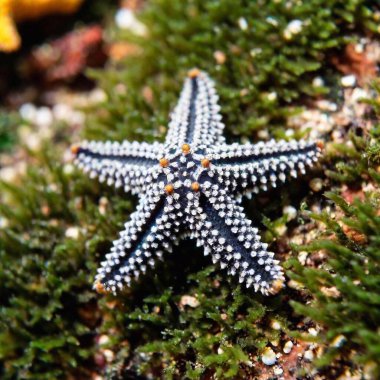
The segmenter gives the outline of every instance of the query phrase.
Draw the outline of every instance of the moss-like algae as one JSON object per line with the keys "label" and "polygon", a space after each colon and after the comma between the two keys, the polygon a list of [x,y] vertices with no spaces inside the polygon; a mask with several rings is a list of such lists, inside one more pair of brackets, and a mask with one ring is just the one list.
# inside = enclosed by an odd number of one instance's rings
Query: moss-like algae
{"label": "moss-like algae", "polygon": [[[324,194],[330,201],[330,206],[333,210],[334,216],[330,212],[308,213],[308,217],[325,225],[324,238],[305,246],[296,247],[300,250],[305,250],[309,252],[324,252],[326,258],[322,266],[312,268],[303,266],[295,260],[291,261],[290,277],[303,285],[308,295],[312,297],[311,302],[290,302],[298,314],[311,318],[325,327],[318,340],[328,344],[326,351],[315,363],[320,367],[328,366],[334,357],[347,358],[368,366],[370,375],[376,378],[380,375],[380,364],[379,360],[380,344],[379,328],[380,324],[380,237],[380,195],[379,186],[380,182],[379,165],[380,150],[379,145],[380,130],[378,124],[362,137],[351,134],[351,144],[348,150],[346,144],[337,144],[335,148],[337,165],[328,174],[332,181],[338,181],[345,185],[352,184],[352,197],[338,189]],[[373,100],[372,105],[379,112],[379,104]]]}
{"label": "moss-like algae", "polygon": [[[0,288],[1,298],[0,369],[2,378],[87,378],[95,372],[105,372],[109,378],[124,378],[130,372],[165,378],[248,378],[259,374],[259,369],[254,367],[266,345],[297,329],[297,324],[306,315],[326,326],[325,342],[337,334],[345,334],[347,351],[356,350],[361,361],[371,360],[378,365],[377,314],[375,308],[379,278],[376,274],[379,218],[374,212],[375,196],[349,206],[334,194],[329,197],[346,213],[342,221],[365,237],[365,243],[353,242],[327,214],[319,216],[337,236],[337,240],[316,244],[308,249],[326,249],[331,255],[326,264],[338,276],[321,269],[307,269],[293,263],[289,275],[305,285],[314,304],[304,306],[305,296],[296,295],[295,309],[300,316],[293,316],[287,300],[296,293],[290,289],[273,298],[264,298],[247,292],[213,267],[201,269],[209,264],[200,251],[182,244],[172,256],[138,285],[116,298],[99,299],[91,289],[95,267],[104,255],[132,209],[132,200],[111,189],[97,185],[82,176],[65,172],[55,147],[45,146],[40,153],[30,158],[29,170],[19,184],[12,185],[2,184],[1,213],[8,226],[0,230]],[[277,1],[182,1],[155,0],[148,3],[140,17],[150,32],[143,39],[130,35],[122,37],[141,46],[141,54],[95,74],[108,96],[102,106],[88,112],[88,125],[84,133],[87,138],[153,140],[163,138],[169,110],[175,102],[185,73],[190,67],[197,66],[209,72],[216,81],[229,137],[235,139],[247,136],[253,141],[257,131],[266,127],[274,137],[285,137],[284,121],[305,98],[335,92],[337,74],[328,59],[356,37],[377,29],[375,6],[363,0],[337,1],[318,0],[293,2]],[[349,184],[369,175],[377,181],[378,143],[368,143],[356,138],[357,147],[344,152],[345,164],[339,151],[328,157],[330,164],[338,162],[329,177]],[[319,288],[323,282],[338,287],[341,294],[339,301],[323,296]],[[99,347],[98,338],[102,333],[114,358],[108,352],[108,365],[97,359],[105,347]],[[301,20],[301,32],[289,35],[284,32],[292,20]],[[319,88],[311,83],[316,76],[326,76],[328,85]],[[359,325],[359,315],[364,309],[375,313]],[[104,194],[109,199],[106,214],[98,207]],[[214,55],[216,51],[223,53],[226,62],[217,64]],[[353,317],[350,330],[344,326],[347,313]],[[271,323],[279,319],[282,330],[274,330]],[[347,162],[347,158],[356,164],[354,171]],[[191,305],[187,305],[184,297],[190,297]],[[271,226],[269,219],[264,219],[265,226]],[[355,282],[360,271],[359,287]]]}

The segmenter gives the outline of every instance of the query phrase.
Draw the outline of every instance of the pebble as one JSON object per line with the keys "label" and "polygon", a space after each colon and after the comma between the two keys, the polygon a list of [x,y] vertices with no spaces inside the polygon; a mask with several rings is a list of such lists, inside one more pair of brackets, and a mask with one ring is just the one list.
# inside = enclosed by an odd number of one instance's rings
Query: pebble
{"label": "pebble", "polygon": [[309,334],[313,336],[317,336],[318,335],[318,331],[313,327],[312,327],[308,329]]}
{"label": "pebble", "polygon": [[70,164],[65,164],[63,168],[63,172],[65,175],[70,176],[74,171],[75,170],[74,165]]}
{"label": "pebble", "polygon": [[288,222],[289,221],[295,219],[297,215],[297,209],[292,206],[288,205],[283,208],[283,213],[287,215]]}
{"label": "pebble", "polygon": [[284,344],[283,351],[285,354],[289,354],[291,351],[293,347],[293,343],[292,341],[288,341]]}
{"label": "pebble", "polygon": [[309,187],[313,190],[311,191],[317,192],[321,191],[323,187],[323,183],[322,179],[318,178],[313,178],[309,183]]}
{"label": "pebble", "polygon": [[225,63],[226,61],[226,56],[224,52],[220,51],[215,51],[213,55],[214,55],[215,61],[216,59],[217,64],[221,65]]}
{"label": "pebble", "polygon": [[100,213],[100,214],[105,215],[107,214],[107,209],[109,202],[108,198],[104,197],[101,197],[99,200],[99,204],[98,209]]}
{"label": "pebble", "polygon": [[257,134],[260,139],[264,139],[264,140],[269,138],[270,134],[269,136],[269,131],[266,129],[262,129],[260,130],[259,130]]}
{"label": "pebble", "polygon": [[117,26],[121,29],[125,29],[129,30],[137,35],[143,36],[146,35],[147,30],[145,25],[138,20],[135,16],[134,11],[133,13],[130,9],[124,8],[122,8],[117,11],[115,15],[115,22]]}
{"label": "pebble", "polygon": [[371,96],[368,92],[361,88],[355,88],[352,93],[351,98],[352,101],[355,102],[361,101],[363,99],[368,98]]}
{"label": "pebble", "polygon": [[304,359],[308,361],[312,361],[314,359],[314,355],[312,350],[307,350],[304,354]]}
{"label": "pebble", "polygon": [[253,48],[250,52],[251,57],[255,57],[260,54],[262,53],[262,49],[260,48]]}
{"label": "pebble", "polygon": [[48,126],[52,124],[53,120],[53,115],[51,109],[45,106],[44,106],[37,109],[35,117],[35,123],[38,125]]}
{"label": "pebble", "polygon": [[198,307],[200,303],[199,302],[195,297],[187,295],[183,295],[180,300],[180,304],[184,306],[189,306],[193,308]]}
{"label": "pebble", "polygon": [[240,29],[244,31],[248,29],[248,23],[246,19],[242,17],[238,19],[238,24],[240,28]]}
{"label": "pebble", "polygon": [[325,111],[336,112],[338,109],[338,105],[335,103],[324,99],[316,102],[317,105],[320,110]]}
{"label": "pebble", "polygon": [[105,345],[109,343],[110,339],[108,335],[103,334],[103,335],[100,336],[98,342],[99,345]]}
{"label": "pebble", "polygon": [[16,170],[12,167],[6,167],[0,169],[0,178],[2,181],[11,182],[17,177],[17,175]]}
{"label": "pebble", "polygon": [[292,20],[286,27],[283,33],[284,37],[288,40],[292,38],[295,35],[301,32],[302,30],[303,24],[304,23],[300,20],[295,19],[297,20]]}
{"label": "pebble", "polygon": [[278,20],[273,17],[269,16],[266,19],[267,22],[273,26],[277,27],[278,25]]}
{"label": "pebble", "polygon": [[275,330],[281,330],[281,326],[280,322],[276,320],[272,320],[271,323],[271,327]]}
{"label": "pebble", "polygon": [[[89,101],[90,99],[91,103],[101,103],[106,101],[108,97],[106,93],[101,89],[99,88],[95,88],[94,90],[90,92],[89,97]],[[124,87],[125,89],[125,86]]]}
{"label": "pebble", "polygon": [[277,359],[276,358],[275,352],[269,347],[266,347],[262,355],[262,362],[266,365],[270,366],[275,364]]}
{"label": "pebble", "polygon": [[313,87],[323,87],[324,85],[324,80],[320,77],[316,77],[314,78],[312,83]]}
{"label": "pebble", "polygon": [[103,353],[107,361],[107,362],[111,362],[113,361],[115,356],[114,352],[108,349],[107,349],[103,351]]}
{"label": "pebble", "polygon": [[356,82],[356,78],[355,75],[350,74],[350,75],[343,76],[341,79],[341,82],[342,86],[347,87],[351,87],[355,86]]}
{"label": "pebble", "polygon": [[339,335],[335,337],[331,343],[331,346],[336,347],[341,347],[347,340],[345,336],[343,335]]}
{"label": "pebble", "polygon": [[276,100],[277,98],[277,93],[273,91],[273,92],[268,93],[267,98],[268,100],[272,102]]}
{"label": "pebble", "polygon": [[1,229],[5,228],[9,226],[9,223],[8,219],[4,218],[5,217],[0,217],[0,229]]}
{"label": "pebble", "polygon": [[355,52],[360,54],[364,53],[364,45],[362,43],[358,43],[354,46]]}
{"label": "pebble", "polygon": [[74,239],[75,240],[79,238],[80,233],[80,229],[77,227],[70,227],[66,230],[65,235],[68,238]]}
{"label": "pebble", "polygon": [[30,122],[34,122],[36,115],[36,108],[33,104],[29,103],[25,103],[19,108],[19,112],[22,118]]}
{"label": "pebble", "polygon": [[283,374],[283,369],[281,367],[277,366],[276,366],[273,371],[276,376],[278,376],[282,374]]}
{"label": "pebble", "polygon": [[302,251],[298,253],[298,261],[303,265],[307,264],[306,263],[307,258],[308,256],[308,252],[304,251]]}

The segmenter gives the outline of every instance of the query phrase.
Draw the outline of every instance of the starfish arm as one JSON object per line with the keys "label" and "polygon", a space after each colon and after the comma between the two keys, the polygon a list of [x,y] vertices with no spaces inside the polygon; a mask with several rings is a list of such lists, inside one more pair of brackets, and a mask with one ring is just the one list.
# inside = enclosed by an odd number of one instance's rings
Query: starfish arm
{"label": "starfish arm", "polygon": [[288,142],[282,141],[276,142],[274,140],[264,143],[239,145],[241,144],[224,145],[214,150],[209,150],[207,155],[212,163],[212,169],[217,176],[220,183],[222,183],[231,191],[236,194],[241,194],[250,195],[252,192],[257,193],[261,190],[265,191],[270,187],[276,187],[279,182],[284,182],[290,176],[296,178],[299,172],[304,174],[307,168],[313,166],[318,160],[321,154],[321,147],[320,143],[301,141],[292,141]]}
{"label": "starfish arm", "polygon": [[218,96],[215,89],[213,81],[209,78],[207,74],[196,69],[189,71],[189,75],[185,82],[179,101],[172,114],[168,132],[165,144],[179,146],[186,143],[195,146],[207,146],[225,142],[225,140],[222,134],[225,125],[221,121],[222,118],[219,112],[220,108],[218,104]]}
{"label": "starfish arm", "polygon": [[149,267],[154,267],[156,261],[162,257],[164,251],[170,251],[174,242],[179,235],[179,223],[175,223],[176,215],[172,207],[167,203],[166,198],[162,190],[157,187],[153,187],[141,200],[135,212],[131,215],[131,219],[125,225],[125,229],[120,234],[120,238],[113,242],[113,246],[110,253],[106,254],[106,260],[102,262],[95,279],[95,288],[115,292],[121,289],[125,286],[129,286],[133,280],[137,280],[140,275],[146,272]]}
{"label": "starfish arm", "polygon": [[102,142],[93,141],[89,142],[84,142],[79,146],[74,146],[72,149],[76,155],[75,164],[85,172],[88,172],[92,178],[98,177],[101,182],[106,181],[108,185],[113,185],[116,187],[124,187],[125,191],[130,191],[133,193],[138,193],[145,189],[146,185],[150,183],[155,172],[159,170],[158,161],[163,153],[163,148],[162,144],[156,143],[151,144],[134,142],[132,143],[125,141],[121,143],[117,142]]}
{"label": "starfish arm", "polygon": [[246,218],[241,207],[237,205],[235,201],[227,195],[226,191],[217,185],[212,185],[209,189],[201,193],[199,199],[199,215],[194,227],[197,231],[198,238],[205,248],[205,254],[210,254],[214,263],[219,263],[222,268],[227,268],[229,274],[238,276],[240,282],[266,295],[275,293],[281,289],[284,279],[281,267],[278,265],[278,261],[273,259],[274,254],[267,251],[267,244],[261,242],[257,230],[251,226],[251,221]]}

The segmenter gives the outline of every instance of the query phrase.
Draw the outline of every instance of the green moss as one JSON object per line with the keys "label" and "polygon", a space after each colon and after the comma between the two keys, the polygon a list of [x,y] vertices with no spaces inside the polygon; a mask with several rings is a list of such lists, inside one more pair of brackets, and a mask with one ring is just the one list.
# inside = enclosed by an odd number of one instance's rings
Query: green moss
{"label": "green moss", "polygon": [[[108,244],[108,237],[114,233],[114,229],[121,222],[116,217],[106,218],[99,213],[97,206],[99,189],[70,174],[65,174],[62,164],[56,154],[49,153],[30,157],[32,162],[24,179],[16,185],[0,184],[2,199],[0,207],[2,222],[9,225],[0,231],[0,260],[2,264],[0,275],[1,310],[0,315],[0,359],[3,365],[2,378],[58,379],[67,377],[70,373],[87,377],[94,365],[92,357],[95,341],[95,330],[100,317],[97,307],[97,297],[91,288],[92,278],[96,266],[94,259],[98,251],[102,252]],[[115,214],[126,213],[129,202],[121,202],[114,207],[120,211]],[[70,227],[74,233],[66,234]]]}
{"label": "green moss", "polygon": [[[133,333],[140,341],[134,355],[139,355],[140,366],[138,371],[144,374],[163,373],[164,378],[183,378],[196,379],[214,374],[219,378],[243,378],[258,373],[253,367],[252,359],[256,359],[266,345],[279,339],[283,331],[287,331],[286,312],[288,308],[283,308],[280,299],[271,299],[264,303],[262,297],[255,297],[235,284],[231,283],[212,266],[188,276],[185,282],[177,281],[174,287],[170,287],[145,298],[140,306],[136,308],[134,303],[121,304],[111,311],[112,318],[107,318],[106,329],[116,325],[121,330],[128,325],[128,331],[120,334],[109,343],[110,349],[123,344],[123,339],[129,339]],[[274,319],[282,322],[282,331],[273,329],[270,322]],[[111,374],[117,377],[117,369],[110,369]]]}
{"label": "green moss", "polygon": [[[205,70],[215,79],[221,99],[222,110],[229,134],[233,137],[252,136],[258,129],[269,128],[272,133],[281,138],[284,134],[284,122],[287,116],[294,112],[294,102],[304,97],[336,92],[336,70],[329,64],[331,55],[338,52],[349,42],[356,38],[356,31],[377,31],[377,23],[369,2],[360,0],[318,0],[293,2],[272,0],[268,1],[200,0],[173,2],[165,0],[153,0],[147,5],[140,18],[148,27],[148,35],[145,39],[129,35],[117,37],[137,42],[142,51],[138,57],[129,59],[110,75],[99,73],[98,77],[108,91],[109,101],[107,108],[111,116],[107,124],[114,132],[113,137],[120,138],[135,130],[133,137],[146,138],[146,133],[154,127],[161,136],[166,132],[157,127],[167,124],[167,115],[176,98],[188,69],[195,66]],[[302,21],[302,31],[288,38],[284,36],[287,27],[292,20]],[[326,75],[328,87],[314,87],[311,81],[322,73]],[[222,52],[226,59],[224,64],[217,64],[213,54],[218,51]],[[153,96],[153,101],[146,101],[143,88],[149,88]],[[104,132],[96,133],[89,132],[89,136],[104,138]],[[121,96],[117,90],[124,85],[128,88]],[[125,124],[131,127],[125,131]],[[247,24],[245,29],[239,24]]]}
{"label": "green moss", "polygon": [[[0,230],[0,290],[2,306],[0,310],[0,358],[2,379],[87,377],[95,371],[102,372],[101,362],[97,368],[95,362],[104,349],[97,344],[98,335],[105,334],[110,340],[108,346],[116,356],[106,368],[107,377],[120,378],[129,371],[165,378],[205,378],[215,375],[219,378],[245,378],[256,373],[249,361],[256,361],[265,345],[297,327],[298,317],[293,316],[286,300],[294,294],[290,289],[275,298],[264,298],[241,290],[238,284],[212,267],[200,251],[187,244],[180,245],[172,256],[138,285],[116,298],[98,299],[91,287],[96,266],[107,251],[132,209],[133,199],[64,169],[59,145],[42,148],[42,152],[30,158],[29,170],[20,183],[13,185],[2,184],[0,211],[9,226]],[[377,28],[370,2],[359,0],[340,1],[315,0],[291,3],[283,1],[182,1],[155,0],[148,3],[140,16],[149,29],[148,37],[121,36],[125,41],[138,43],[143,49],[140,55],[93,74],[108,96],[101,106],[87,110],[88,124],[83,135],[95,139],[137,139],[150,141],[163,138],[170,108],[174,105],[186,71],[194,65],[204,69],[216,80],[229,139],[249,136],[253,142],[257,130],[267,128],[274,137],[284,137],[284,123],[305,98],[335,91],[337,73],[329,63],[329,55],[338,53],[349,41]],[[346,160],[330,173],[331,178],[349,183],[369,175],[376,178],[374,168],[378,161],[378,145],[356,138],[357,148],[342,150],[327,158],[330,163]],[[377,218],[367,207],[374,199],[349,207],[340,202],[340,206],[354,212],[346,217],[363,229],[371,244],[357,249],[347,242],[335,223],[329,226],[343,239],[336,251],[374,268],[373,262],[360,261],[370,247],[375,247]],[[294,265],[292,275],[309,287],[317,306],[326,306],[317,285],[317,277],[338,279],[318,269],[313,282],[307,283],[308,269]],[[267,241],[276,236],[276,227],[283,223],[277,202],[263,209],[263,222],[270,230]],[[362,340],[355,338],[354,343],[365,359],[373,358],[373,328],[364,326]],[[339,333],[341,319],[329,325],[328,308],[322,319],[320,310],[298,303],[295,309],[303,315],[309,315],[331,327],[334,333]],[[302,32],[287,40],[283,33],[290,21],[297,19],[303,22]],[[355,296],[360,307],[373,304],[360,286]],[[328,264],[338,272],[343,264],[348,274],[351,262],[338,259]],[[327,79],[328,87],[316,88],[311,80],[320,75]],[[195,307],[183,306],[183,296],[191,296],[200,303]],[[224,64],[215,64],[214,51],[222,51],[227,58]],[[98,208],[101,196],[107,196],[109,202],[105,213]],[[283,331],[270,328],[272,319],[280,319]],[[68,233],[70,227],[79,228],[78,236]],[[370,227],[360,220],[366,216],[371,220]],[[353,287],[345,289],[342,283],[342,294],[350,293]],[[299,203],[304,194],[300,192],[294,195]],[[373,294],[376,284],[367,284]],[[349,297],[348,307],[356,306]],[[369,277],[376,283],[376,275]]]}
{"label": "green moss", "polygon": [[0,111],[0,153],[4,151],[8,151],[16,142],[16,132],[17,122],[21,119],[16,115],[7,113],[3,111]]}
{"label": "green moss", "polygon": [[[380,220],[379,211],[380,201],[378,163],[379,153],[379,125],[372,129],[370,136],[358,137],[352,136],[352,148],[347,149],[347,144],[335,146],[337,163],[334,170],[330,170],[330,178],[354,186],[346,191],[345,198],[350,190],[356,199],[349,203],[338,190],[324,194],[330,201],[328,207],[333,210],[334,215],[327,211],[320,213],[307,213],[308,217],[325,225],[324,238],[296,249],[311,252],[325,252],[326,258],[322,266],[315,268],[301,266],[296,259],[290,262],[291,269],[288,273],[291,278],[303,284],[306,298],[301,302],[292,302],[294,309],[301,315],[308,316],[325,327],[318,340],[328,345],[325,354],[315,362],[318,367],[328,366],[333,358],[351,358],[358,363],[371,365],[373,376],[378,377],[380,373],[379,353],[380,349],[380,337],[379,333],[380,319],[380,238]],[[305,303],[307,296],[311,296],[311,302]],[[361,189],[367,183],[367,190]]]}

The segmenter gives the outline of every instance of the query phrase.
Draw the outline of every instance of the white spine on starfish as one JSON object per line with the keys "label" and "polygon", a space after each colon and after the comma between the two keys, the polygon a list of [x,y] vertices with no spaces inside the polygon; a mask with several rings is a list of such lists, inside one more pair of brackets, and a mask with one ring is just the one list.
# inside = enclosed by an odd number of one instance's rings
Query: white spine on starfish
{"label": "white spine on starfish", "polygon": [[[215,89],[213,81],[204,72],[200,72],[196,77],[186,79],[179,101],[172,114],[166,141],[167,144],[173,144],[178,146],[185,143],[189,143],[194,147],[201,145],[209,145],[223,143],[225,140],[222,134],[225,125],[221,122],[220,107],[218,104],[218,96]],[[190,134],[189,129],[194,129]]]}
{"label": "white spine on starfish", "polygon": [[219,182],[223,184],[233,192],[237,194],[241,194],[250,197],[251,194],[277,187],[278,183],[284,183],[289,176],[295,178],[297,177],[298,173],[305,174],[306,169],[313,166],[319,159],[321,152],[320,148],[316,147],[315,143],[303,141],[292,141],[288,142],[282,141],[276,142],[272,140],[264,144],[261,142],[257,144],[246,144],[242,145],[238,144],[225,145],[213,150],[209,150],[207,154],[212,160],[213,164],[212,168],[219,178]]}
{"label": "white spine on starfish", "polygon": [[120,233],[120,238],[114,241],[111,252],[106,255],[106,260],[102,262],[95,279],[95,285],[100,282],[105,289],[115,293],[118,289],[122,289],[125,285],[129,286],[132,280],[138,279],[140,275],[145,273],[148,267],[153,267],[157,259],[161,259],[164,251],[171,251],[173,244],[178,236],[179,224],[178,220],[181,218],[181,211],[175,208],[164,199],[163,190],[155,186],[141,200],[136,210],[131,216],[130,220],[125,225],[125,230]]}
{"label": "white spine on starfish", "polygon": [[[284,280],[283,273],[278,261],[273,259],[274,253],[267,250],[268,245],[261,242],[257,229],[251,226],[251,221],[246,218],[242,207],[238,206],[234,200],[230,198],[225,190],[221,190],[218,185],[212,185],[193,201],[194,218],[190,219],[193,229],[197,231],[197,238],[205,248],[205,255],[210,253],[213,263],[219,264],[222,269],[227,268],[228,273],[239,278],[239,283],[244,283],[247,288],[252,287],[256,290],[266,295],[278,291],[277,287],[281,285]],[[205,197],[202,202],[201,196]]]}
{"label": "white spine on starfish", "polygon": [[87,173],[89,173],[91,178],[98,177],[100,182],[105,182],[116,187],[123,187],[126,192],[138,193],[145,190],[148,184],[152,182],[154,173],[158,171],[157,164],[157,156],[163,155],[163,145],[158,143],[151,144],[134,142],[132,143],[125,141],[121,143],[108,141],[102,142],[95,141],[87,142],[86,141],[81,144],[76,160],[77,166]]}

